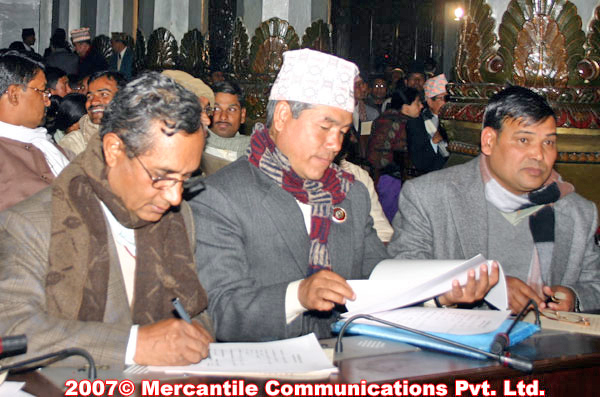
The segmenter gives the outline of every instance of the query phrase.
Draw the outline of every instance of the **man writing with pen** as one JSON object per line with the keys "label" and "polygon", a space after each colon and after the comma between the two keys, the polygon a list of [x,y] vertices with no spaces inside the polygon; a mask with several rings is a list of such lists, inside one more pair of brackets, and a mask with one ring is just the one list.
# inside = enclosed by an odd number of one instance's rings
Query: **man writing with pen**
{"label": "man writing with pen", "polygon": [[[79,347],[88,350],[98,364],[120,367],[126,364],[159,365],[184,365],[197,362],[208,356],[208,344],[213,341],[211,322],[206,314],[207,296],[195,273],[192,217],[188,206],[181,202],[184,183],[199,166],[205,137],[200,121],[201,107],[196,96],[165,76],[151,72],[138,78],[119,91],[105,112],[99,134],[90,141],[86,150],[64,169],[53,185],[27,200],[0,214],[0,335],[26,334],[29,342],[27,357],[19,356],[19,360],[70,347]],[[172,301],[176,297],[181,304],[181,318],[176,317]]]}

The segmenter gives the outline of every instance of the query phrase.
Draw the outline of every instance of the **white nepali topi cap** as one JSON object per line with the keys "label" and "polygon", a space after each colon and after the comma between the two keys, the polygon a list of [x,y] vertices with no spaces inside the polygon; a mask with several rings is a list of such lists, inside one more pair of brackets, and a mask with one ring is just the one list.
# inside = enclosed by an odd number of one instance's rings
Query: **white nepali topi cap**
{"label": "white nepali topi cap", "polygon": [[287,100],[336,107],[352,113],[355,107],[354,90],[354,80],[359,72],[357,67],[354,63],[332,55],[309,49],[297,50],[283,52],[283,64],[270,92],[269,100]]}

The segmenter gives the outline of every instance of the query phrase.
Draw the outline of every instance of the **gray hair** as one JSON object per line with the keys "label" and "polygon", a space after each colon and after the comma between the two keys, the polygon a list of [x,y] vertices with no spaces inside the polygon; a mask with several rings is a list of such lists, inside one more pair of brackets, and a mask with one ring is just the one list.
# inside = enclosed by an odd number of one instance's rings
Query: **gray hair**
{"label": "gray hair", "polygon": [[[302,111],[308,109],[313,108],[314,105],[309,103],[296,101],[286,100],[286,102],[290,105],[293,118],[297,119]],[[278,100],[269,100],[266,110],[267,112],[266,127],[270,128],[272,124],[276,104],[280,101]]]}
{"label": "gray hair", "polygon": [[195,133],[200,127],[201,107],[195,94],[187,90],[170,78],[155,72],[149,72],[128,83],[124,88],[119,90],[106,109],[101,123],[100,134],[101,139],[109,132],[113,132],[124,142],[127,156],[131,158],[151,150],[153,142],[153,135],[149,132],[156,122],[165,123],[161,132],[169,137],[181,131],[190,134]]}

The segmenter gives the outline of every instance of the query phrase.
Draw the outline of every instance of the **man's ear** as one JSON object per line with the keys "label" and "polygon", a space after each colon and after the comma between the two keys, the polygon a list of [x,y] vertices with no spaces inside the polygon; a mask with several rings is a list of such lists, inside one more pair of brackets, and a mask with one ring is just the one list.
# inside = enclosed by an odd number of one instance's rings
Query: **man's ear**
{"label": "man's ear", "polygon": [[114,168],[126,155],[125,147],[123,141],[114,133],[111,132],[106,134],[103,138],[102,143],[105,160],[106,163],[109,168]]}
{"label": "man's ear", "polygon": [[247,108],[243,107],[241,109],[241,124],[244,124],[245,123],[246,115],[246,109]]}
{"label": "man's ear", "polygon": [[498,136],[498,132],[491,127],[485,127],[481,133],[481,152],[486,155],[490,155],[497,142]]}
{"label": "man's ear", "polygon": [[7,95],[7,99],[10,105],[15,106],[19,104],[21,97],[22,94],[24,93],[22,87],[18,85],[14,84],[13,85],[9,85],[5,93]]}
{"label": "man's ear", "polygon": [[286,122],[292,117],[292,113],[291,108],[288,102],[282,100],[278,101],[275,107],[273,119],[273,126],[276,131],[281,131]]}

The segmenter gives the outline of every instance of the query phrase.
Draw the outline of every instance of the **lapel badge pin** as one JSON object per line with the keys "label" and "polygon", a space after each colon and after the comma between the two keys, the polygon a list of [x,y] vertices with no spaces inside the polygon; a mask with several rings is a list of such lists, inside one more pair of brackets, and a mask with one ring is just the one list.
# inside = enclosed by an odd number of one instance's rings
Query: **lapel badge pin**
{"label": "lapel badge pin", "polygon": [[333,218],[334,222],[338,223],[342,223],[346,221],[347,217],[346,211],[343,208],[339,207],[335,207],[333,210]]}

